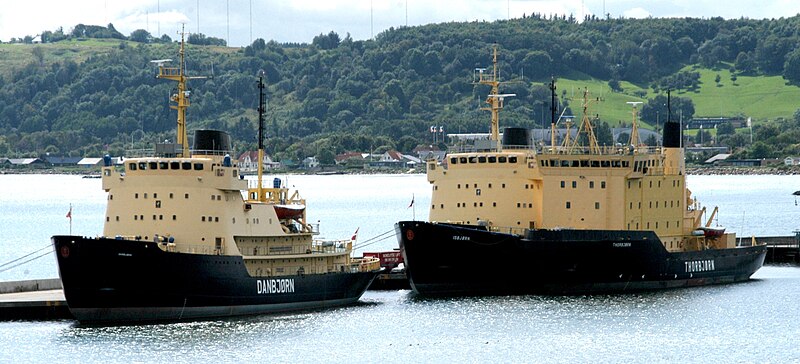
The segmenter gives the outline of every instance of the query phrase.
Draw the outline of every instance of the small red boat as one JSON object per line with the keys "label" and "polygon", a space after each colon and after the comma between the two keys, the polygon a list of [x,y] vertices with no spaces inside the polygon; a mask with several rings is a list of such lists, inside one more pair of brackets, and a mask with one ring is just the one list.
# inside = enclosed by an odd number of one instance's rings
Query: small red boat
{"label": "small red boat", "polygon": [[278,218],[281,219],[294,219],[302,217],[303,213],[305,209],[305,205],[299,204],[275,204],[274,208]]}
{"label": "small red boat", "polygon": [[718,237],[723,235],[725,231],[725,227],[700,227],[699,230],[703,231],[705,237]]}

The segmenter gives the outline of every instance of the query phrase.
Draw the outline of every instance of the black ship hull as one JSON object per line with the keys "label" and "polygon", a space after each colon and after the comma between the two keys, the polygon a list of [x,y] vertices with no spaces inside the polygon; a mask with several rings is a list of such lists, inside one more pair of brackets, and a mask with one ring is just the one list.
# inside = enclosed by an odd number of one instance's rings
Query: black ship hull
{"label": "black ship hull", "polygon": [[405,220],[396,224],[398,240],[405,259],[406,271],[413,291],[425,295],[583,294],[652,290],[746,281],[762,266],[766,253],[766,245],[674,253],[667,252],[654,232],[634,231],[583,230],[531,230],[524,236],[486,231],[484,227],[431,223]]}
{"label": "black ship hull", "polygon": [[153,242],[71,236],[53,236],[53,240],[66,300],[72,314],[81,322],[88,323],[143,321],[168,321],[280,312],[333,307],[351,304],[359,300],[378,272],[350,272],[253,278],[249,275],[241,256],[206,255],[165,252]]}

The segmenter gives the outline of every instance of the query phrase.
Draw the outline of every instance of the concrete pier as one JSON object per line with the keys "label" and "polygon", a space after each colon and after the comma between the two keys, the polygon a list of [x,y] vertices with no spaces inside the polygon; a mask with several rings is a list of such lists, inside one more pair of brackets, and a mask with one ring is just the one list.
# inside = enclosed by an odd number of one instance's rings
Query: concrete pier
{"label": "concrete pier", "polygon": [[789,263],[800,264],[800,232],[796,235],[782,236],[756,237],[756,241],[766,243],[767,245],[767,254],[765,259],[765,263]]}
{"label": "concrete pier", "polygon": [[6,282],[0,282],[0,320],[40,320],[69,319],[73,318],[69,311],[63,292],[60,279],[42,279],[40,280],[33,280]]}

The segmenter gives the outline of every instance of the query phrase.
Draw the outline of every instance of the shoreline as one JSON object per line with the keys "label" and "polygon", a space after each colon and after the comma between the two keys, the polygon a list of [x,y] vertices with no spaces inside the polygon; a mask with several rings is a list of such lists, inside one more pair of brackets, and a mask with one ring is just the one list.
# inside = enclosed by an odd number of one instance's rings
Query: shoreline
{"label": "shoreline", "polygon": [[[782,166],[754,167],[712,166],[690,166],[686,167],[686,175],[796,175],[800,174],[800,167],[794,166]],[[265,174],[318,175],[366,175],[389,174],[425,174],[425,171],[394,170],[390,169],[351,170],[332,170],[311,171],[265,171]],[[100,176],[100,170],[64,170],[57,168],[36,168],[34,169],[0,169],[0,175],[42,174],[46,175],[51,174],[65,175]]]}
{"label": "shoreline", "polygon": [[795,175],[800,174],[800,168],[795,167],[783,166],[773,167],[775,166],[763,167],[743,167],[721,166],[714,166],[710,167],[702,166],[694,166],[692,167],[686,167],[686,171],[687,175]]}

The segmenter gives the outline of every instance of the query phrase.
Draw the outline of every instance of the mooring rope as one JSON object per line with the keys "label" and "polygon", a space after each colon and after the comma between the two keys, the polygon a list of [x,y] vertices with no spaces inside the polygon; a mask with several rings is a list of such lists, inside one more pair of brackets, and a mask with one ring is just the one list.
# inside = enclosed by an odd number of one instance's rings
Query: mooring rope
{"label": "mooring rope", "polygon": [[[39,255],[29,259],[22,261],[20,261],[30,256],[40,252],[46,249],[50,249],[54,245],[50,244],[30,253],[17,258],[2,264],[0,264],[0,273],[7,271],[25,264],[43,257],[53,252],[52,250],[43,253]],[[16,262],[18,264],[12,264]]]}
{"label": "mooring rope", "polygon": [[369,238],[362,242],[355,245],[352,249],[361,249],[365,247],[385,240],[394,236],[394,229],[381,233],[373,237]]}

